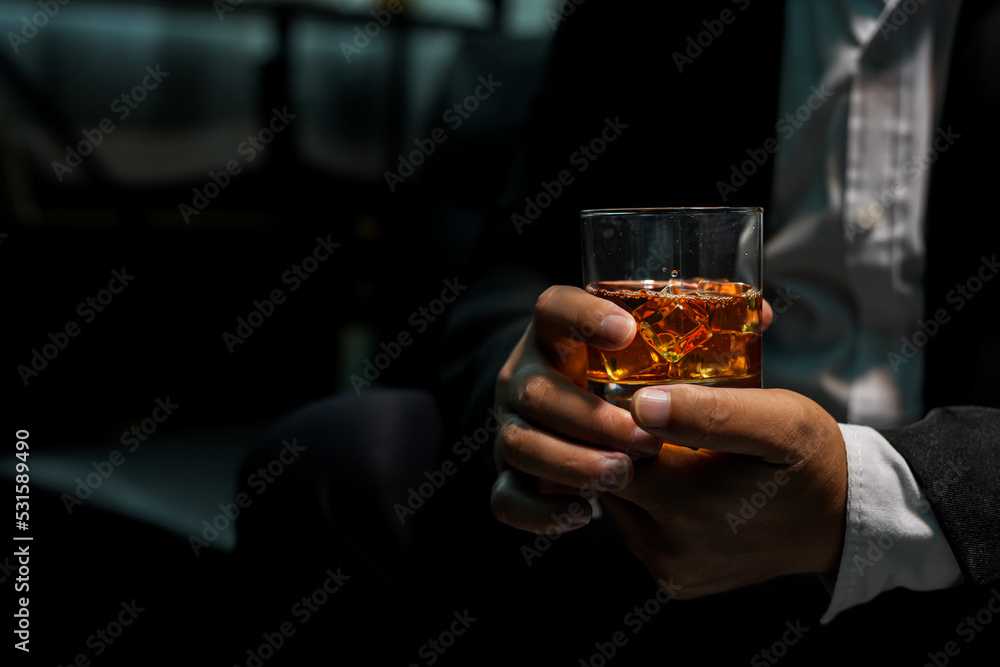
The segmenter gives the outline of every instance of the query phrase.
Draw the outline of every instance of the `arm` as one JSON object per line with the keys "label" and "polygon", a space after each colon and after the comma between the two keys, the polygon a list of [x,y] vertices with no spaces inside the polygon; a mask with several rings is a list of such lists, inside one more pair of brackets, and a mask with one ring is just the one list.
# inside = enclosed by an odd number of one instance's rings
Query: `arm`
{"label": "arm", "polygon": [[[550,289],[537,305],[534,320],[500,373],[497,402],[511,416],[497,439],[496,461],[500,472],[492,494],[494,513],[507,524],[536,532],[577,529],[589,521],[589,505],[582,513],[572,511],[580,496],[596,490],[621,526],[634,552],[655,577],[680,582],[685,597],[695,597],[797,572],[816,572],[838,581],[828,618],[897,585],[926,591],[954,585],[956,568],[904,460],[872,429],[839,425],[817,405],[801,395],[781,390],[731,390],[685,385],[644,389],[638,393],[630,414],[596,400],[582,389],[582,361],[555,351],[580,345],[566,334],[587,324],[597,332],[617,309],[572,287]],[[849,546],[880,530],[896,544],[877,570],[863,572],[844,547],[848,525],[859,533],[848,537]],[[855,455],[855,476],[863,482],[850,487],[847,452]],[[661,440],[669,442],[655,456],[633,462],[626,454],[648,457]],[[636,431],[635,424],[657,437],[651,444]],[[605,347],[614,345],[614,336],[589,341]],[[618,344],[623,346],[635,332],[631,328]],[[866,438],[861,452],[858,437]]]}

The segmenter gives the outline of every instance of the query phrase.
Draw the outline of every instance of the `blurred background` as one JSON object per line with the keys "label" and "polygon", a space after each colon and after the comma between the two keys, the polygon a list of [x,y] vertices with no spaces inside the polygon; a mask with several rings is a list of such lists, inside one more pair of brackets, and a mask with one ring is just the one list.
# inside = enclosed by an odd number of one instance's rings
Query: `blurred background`
{"label": "blurred background", "polygon": [[[382,341],[409,327],[407,316],[438,295],[474,236],[482,211],[499,187],[514,133],[528,105],[551,30],[543,2],[523,0],[413,0],[391,15],[381,2],[322,0],[298,2],[108,2],[52,0],[57,15],[38,22],[39,2],[0,3],[0,112],[5,270],[18,281],[12,295],[24,317],[5,333],[15,364],[23,364],[72,318],[84,329],[28,386],[14,377],[36,407],[62,398],[72,377],[75,392],[51,427],[67,437],[118,435],[118,425],[98,418],[111,405],[122,420],[146,415],[154,398],[166,393],[185,404],[189,424],[278,413],[315,396],[352,387],[349,380]],[[290,298],[248,341],[231,353],[221,337],[276,287]],[[88,324],[76,311],[77,305],[106,286],[113,270],[125,266],[136,281]],[[430,327],[379,381],[423,378],[436,327]],[[341,248],[293,293],[281,276],[328,236]],[[393,191],[385,178],[437,127],[449,138]],[[488,74],[503,84],[454,130],[453,104],[461,104]],[[68,173],[53,168],[88,139],[85,133],[103,140]],[[231,160],[242,170],[212,199],[197,199],[194,190],[214,192],[210,173],[223,174]],[[266,144],[274,108],[295,116]],[[25,17],[42,24],[28,40],[13,40],[25,31]],[[209,204],[186,219],[180,205],[194,208],[196,201]],[[391,19],[383,29],[371,11],[382,10]],[[246,140],[264,130],[259,149]],[[103,120],[111,120],[113,132],[99,132]],[[146,68],[161,72],[159,84]]]}
{"label": "blurred background", "polygon": [[[461,275],[456,272],[503,180],[516,132],[529,108],[557,17],[558,2],[535,0],[288,0],[2,0],[0,8],[0,264],[3,275],[6,431],[30,431],[31,504],[38,647],[68,665],[80,652],[96,657],[86,638],[115,617],[122,601],[149,596],[149,616],[186,610],[195,626],[227,623],[219,607],[240,582],[222,577],[236,537],[225,530],[206,552],[194,559],[188,539],[235,494],[237,464],[263,425],[297,407],[336,392],[353,393],[369,362],[403,331],[413,339],[371,385],[434,387],[441,323],[417,315]],[[278,288],[286,299],[265,319],[251,313]],[[259,323],[241,344],[228,344],[224,334],[238,334],[239,318]],[[319,239],[339,246],[323,261],[312,261]],[[13,585],[8,550],[0,583]],[[121,639],[140,647],[144,630]],[[106,467],[115,449],[125,461]],[[412,173],[400,170],[400,157],[413,164]],[[126,440],[137,426],[145,437]]]}

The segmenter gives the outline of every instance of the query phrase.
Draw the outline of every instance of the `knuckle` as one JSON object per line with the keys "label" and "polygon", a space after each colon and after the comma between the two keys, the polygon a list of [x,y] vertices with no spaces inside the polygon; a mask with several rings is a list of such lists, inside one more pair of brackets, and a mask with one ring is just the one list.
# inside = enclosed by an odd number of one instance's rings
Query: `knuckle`
{"label": "knuckle", "polygon": [[613,443],[621,441],[623,428],[627,429],[627,425],[623,424],[622,415],[612,405],[602,405],[591,413],[590,425],[590,429],[595,433],[600,444]]}
{"label": "knuckle", "polygon": [[503,425],[500,429],[497,436],[497,447],[500,457],[513,468],[520,469],[525,458],[530,438],[530,429],[517,420],[512,419]]}
{"label": "knuckle", "polygon": [[510,525],[508,518],[508,493],[503,479],[498,479],[494,485],[491,494],[490,502],[491,510],[495,518],[501,522]]}
{"label": "knuckle", "polygon": [[501,368],[496,379],[495,386],[497,393],[502,393],[505,387],[510,383],[514,370],[514,365],[509,359]]}
{"label": "knuckle", "polygon": [[694,438],[697,442],[709,441],[713,439],[717,433],[725,431],[733,418],[733,408],[729,401],[721,400],[720,394],[712,389],[708,391],[701,391],[697,393],[699,403],[697,413],[705,416],[702,426],[695,431]]}
{"label": "knuckle", "polygon": [[534,310],[536,316],[545,312],[550,301],[556,297],[559,291],[559,286],[554,285],[547,288],[537,297]]}
{"label": "knuckle", "polygon": [[506,396],[508,389],[519,369],[523,367],[525,363],[525,354],[524,350],[526,343],[526,339],[532,334],[530,325],[507,358],[501,367],[497,375],[495,383],[495,390],[498,396]]}
{"label": "knuckle", "polygon": [[[812,409],[815,404],[804,404],[798,400],[790,400],[787,407],[792,413],[791,418],[784,420],[780,432],[775,434],[775,438],[781,448],[796,452],[797,457],[801,462],[811,457],[815,452],[814,444],[825,415],[819,410]],[[788,393],[791,397],[798,399],[795,395]]]}
{"label": "knuckle", "polygon": [[532,374],[521,377],[517,383],[516,402],[521,408],[529,414],[537,414],[543,412],[551,403],[554,394],[558,392],[559,388],[555,381],[546,375],[536,374]]}
{"label": "knuckle", "polygon": [[501,426],[498,432],[497,437],[498,443],[502,445],[504,449],[517,449],[523,442],[522,432],[523,428],[516,420],[512,419]]}

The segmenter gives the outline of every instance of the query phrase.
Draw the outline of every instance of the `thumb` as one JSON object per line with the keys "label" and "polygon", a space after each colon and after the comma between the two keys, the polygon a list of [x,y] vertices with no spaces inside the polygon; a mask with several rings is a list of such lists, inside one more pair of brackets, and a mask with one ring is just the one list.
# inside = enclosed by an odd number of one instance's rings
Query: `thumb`
{"label": "thumb", "polygon": [[769,463],[782,464],[796,463],[801,457],[796,445],[808,442],[812,426],[833,419],[810,399],[790,391],[741,388],[726,388],[687,384],[642,387],[632,398],[630,409],[634,419],[641,428],[672,444],[752,456]]}

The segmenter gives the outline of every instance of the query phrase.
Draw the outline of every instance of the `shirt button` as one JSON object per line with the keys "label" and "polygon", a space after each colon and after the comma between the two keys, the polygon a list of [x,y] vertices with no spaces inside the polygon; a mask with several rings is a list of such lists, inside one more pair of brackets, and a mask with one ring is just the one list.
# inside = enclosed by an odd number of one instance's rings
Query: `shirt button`
{"label": "shirt button", "polygon": [[857,225],[863,230],[868,231],[885,219],[885,209],[879,202],[874,202],[862,208],[857,212]]}

